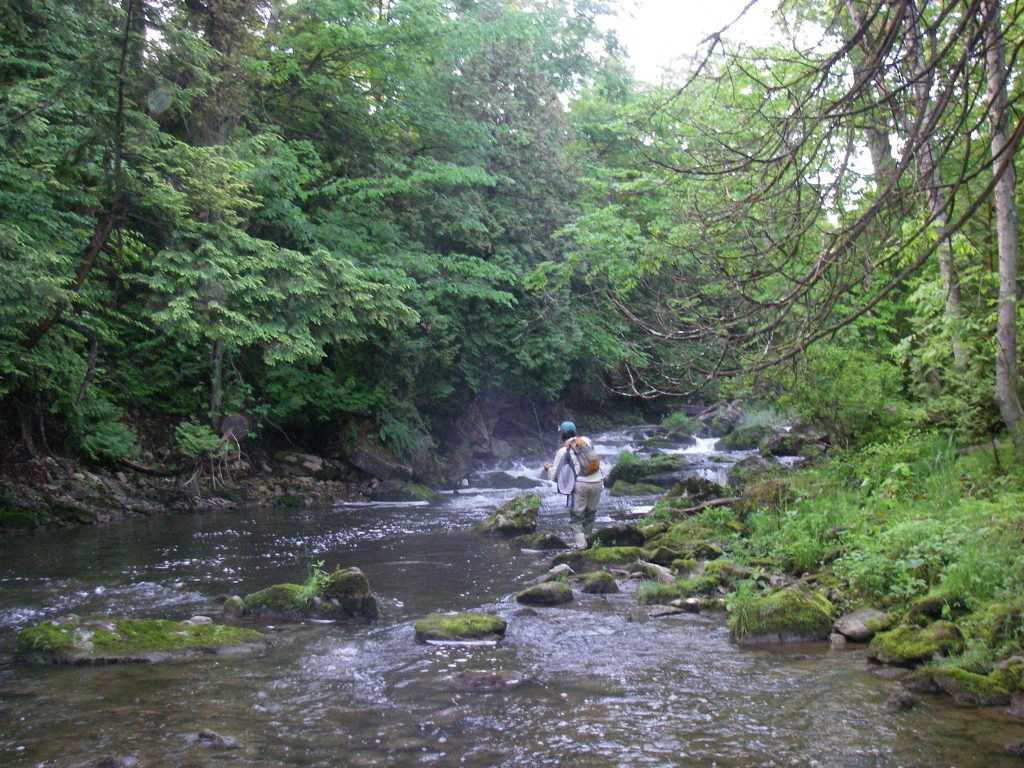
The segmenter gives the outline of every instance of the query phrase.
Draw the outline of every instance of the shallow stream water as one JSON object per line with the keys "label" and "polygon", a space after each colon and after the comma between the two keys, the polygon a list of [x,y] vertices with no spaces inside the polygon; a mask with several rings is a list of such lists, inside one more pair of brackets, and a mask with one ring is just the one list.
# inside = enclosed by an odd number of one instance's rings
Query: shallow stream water
{"label": "shallow stream water", "polygon": [[[1021,765],[1003,746],[1024,739],[1024,725],[997,710],[960,710],[943,698],[926,698],[910,712],[893,713],[884,704],[898,687],[867,663],[862,649],[833,650],[824,645],[750,650],[731,644],[721,616],[686,615],[638,622],[635,582],[620,582],[621,594],[577,597],[569,607],[525,610],[514,601],[515,592],[549,567],[550,554],[527,552],[502,539],[476,535],[470,528],[503,499],[519,491],[502,487],[538,475],[539,457],[480,474],[471,488],[431,504],[376,504],[235,511],[138,519],[113,526],[39,532],[0,542],[0,766],[62,768],[105,755],[125,756],[144,766],[813,766],[995,767]],[[329,566],[359,566],[382,601],[382,617],[374,622],[286,624],[267,627],[274,642],[258,655],[214,656],[174,663],[99,667],[28,667],[11,661],[18,629],[70,613],[182,619],[198,614],[219,616],[219,597],[305,579],[310,564],[322,560]],[[412,624],[432,611],[494,611],[509,620],[508,635],[499,645],[431,646],[414,643]],[[543,498],[540,531],[569,532],[563,497],[538,481]],[[731,457],[716,455],[704,440],[688,450],[696,473],[719,480]],[[595,442],[607,461],[642,437],[639,431],[596,435]],[[492,672],[517,683],[495,690],[465,690],[466,672]],[[605,497],[597,524],[652,501]],[[211,751],[196,740],[200,730],[211,730],[238,741],[237,750]]]}

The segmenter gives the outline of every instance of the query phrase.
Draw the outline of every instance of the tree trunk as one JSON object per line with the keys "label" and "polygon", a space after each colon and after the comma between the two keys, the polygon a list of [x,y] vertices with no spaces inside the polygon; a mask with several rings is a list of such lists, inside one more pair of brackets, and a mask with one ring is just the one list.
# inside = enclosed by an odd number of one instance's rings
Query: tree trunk
{"label": "tree trunk", "polygon": [[218,431],[222,408],[222,392],[224,345],[222,340],[214,341],[212,360],[211,387],[210,392],[210,411],[209,415],[211,426],[215,431]]}
{"label": "tree trunk", "polygon": [[948,222],[947,208],[948,202],[943,188],[940,169],[934,153],[933,136],[926,127],[930,121],[930,111],[932,78],[927,75],[919,13],[914,3],[909,3],[904,18],[911,49],[910,62],[917,112],[916,126],[904,115],[908,135],[912,141],[919,132],[918,167],[920,177],[925,186],[930,219],[939,227],[942,239],[937,245],[936,253],[945,296],[947,327],[950,335],[954,366],[961,370],[966,367],[967,361],[961,339],[963,312],[959,283],[950,241],[946,233]]}
{"label": "tree trunk", "polygon": [[1015,202],[1015,171],[1013,163],[1015,149],[1010,140],[1004,41],[1001,30],[1000,0],[982,0],[992,157],[996,180],[994,191],[999,270],[999,296],[996,338],[996,397],[1002,417],[1016,449],[1024,448],[1024,437],[1021,433],[1022,408],[1019,393],[1019,379],[1017,363],[1018,239],[1018,226]]}

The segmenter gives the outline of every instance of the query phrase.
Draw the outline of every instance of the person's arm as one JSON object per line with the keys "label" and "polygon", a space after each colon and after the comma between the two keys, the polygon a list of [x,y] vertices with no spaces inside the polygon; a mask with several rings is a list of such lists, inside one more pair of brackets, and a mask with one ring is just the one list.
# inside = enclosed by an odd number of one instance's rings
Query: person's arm
{"label": "person's arm", "polygon": [[555,481],[555,472],[562,462],[566,449],[563,445],[556,453],[553,462],[554,463],[545,463],[543,466],[543,474],[548,480]]}

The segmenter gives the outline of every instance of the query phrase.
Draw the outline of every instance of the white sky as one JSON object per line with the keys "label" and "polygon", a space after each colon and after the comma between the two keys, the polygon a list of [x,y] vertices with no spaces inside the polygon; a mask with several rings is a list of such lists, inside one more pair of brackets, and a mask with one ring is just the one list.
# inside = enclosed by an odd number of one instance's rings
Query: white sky
{"label": "white sky", "polygon": [[[634,71],[638,78],[651,82],[659,82],[664,68],[681,57],[687,57],[695,52],[700,41],[712,32],[716,32],[737,18],[750,0],[618,0],[619,14],[617,18],[605,19],[603,26],[616,31],[620,44],[626,48]],[[757,44],[767,42],[770,37],[770,11],[778,4],[769,0],[760,0],[726,35],[731,38]]]}

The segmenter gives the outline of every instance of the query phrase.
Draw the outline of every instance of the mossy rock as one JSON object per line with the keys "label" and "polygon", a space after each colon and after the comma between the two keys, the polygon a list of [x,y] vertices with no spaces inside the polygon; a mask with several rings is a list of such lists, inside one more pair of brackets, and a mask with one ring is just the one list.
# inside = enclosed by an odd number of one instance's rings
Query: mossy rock
{"label": "mossy rock", "polygon": [[550,607],[573,602],[573,594],[569,585],[560,581],[548,581],[525,589],[517,594],[516,600],[525,605]]}
{"label": "mossy rock", "polygon": [[868,647],[868,657],[878,662],[896,666],[914,666],[930,660],[934,657],[958,653],[963,650],[964,642],[962,634],[956,625],[947,621],[938,621],[927,627],[905,625],[877,634],[871,641]]}
{"label": "mossy rock", "polygon": [[433,613],[416,622],[414,626],[416,641],[423,643],[446,643],[480,641],[497,641],[503,637],[507,628],[506,620],[496,615],[483,613],[459,613],[453,614]]}
{"label": "mossy rock", "polygon": [[698,541],[689,546],[683,553],[684,557],[688,557],[692,559],[710,561],[724,558],[726,553],[722,548],[712,542],[704,541]]}
{"label": "mossy rock", "polygon": [[211,653],[249,651],[265,644],[266,636],[256,630],[216,624],[118,618],[101,616],[83,618],[69,616],[59,620],[42,622],[19,633],[16,653],[20,660],[32,662],[74,664],[147,663]]}
{"label": "mossy rock", "polygon": [[728,479],[731,488],[743,488],[758,482],[777,477],[784,473],[785,467],[774,459],[767,459],[758,455],[754,455],[739,461],[730,468]]}
{"label": "mossy rock", "polygon": [[824,641],[830,636],[833,622],[833,605],[822,595],[804,587],[794,586],[755,598],[749,603],[740,607],[730,616],[729,628],[733,638],[739,642],[749,644]]}
{"label": "mossy rock", "polygon": [[617,480],[611,488],[608,494],[614,497],[648,496],[662,493],[665,490],[660,486],[648,483],[630,483],[623,480]]}
{"label": "mossy rock", "polygon": [[958,617],[964,615],[969,610],[966,600],[960,595],[940,590],[936,590],[916,599],[911,605],[908,611],[907,617],[910,622],[926,624],[939,619]]}
{"label": "mossy rock", "polygon": [[667,567],[671,567],[673,563],[680,559],[684,559],[684,553],[678,550],[669,548],[664,546],[658,546],[653,549],[647,559],[651,562],[655,564]]}
{"label": "mossy rock", "polygon": [[702,567],[702,563],[692,558],[681,558],[672,561],[669,567],[677,573],[682,574],[691,573]]}
{"label": "mossy rock", "polygon": [[893,624],[893,619],[891,615],[884,612],[868,608],[863,608],[842,616],[835,624],[835,631],[850,641],[864,643],[869,642],[877,633],[889,630]]}
{"label": "mossy rock", "polygon": [[390,502],[429,502],[440,498],[440,493],[425,485],[392,479],[383,481],[369,492],[370,498],[375,501]]}
{"label": "mossy rock", "polygon": [[629,567],[631,574],[637,574],[640,578],[664,584],[670,583],[675,580],[670,569],[660,565],[642,560],[638,560]]}
{"label": "mossy rock", "polygon": [[579,577],[582,592],[588,594],[607,594],[619,592],[619,588],[615,578],[607,571],[602,570],[584,574]]}
{"label": "mossy rock", "polygon": [[759,510],[780,510],[795,500],[796,495],[787,480],[775,478],[753,483],[744,489],[739,499],[732,506],[735,513],[743,520],[752,513]]}
{"label": "mossy rock", "polygon": [[541,499],[535,494],[521,494],[503,503],[483,521],[475,525],[475,530],[485,533],[495,533],[507,535],[521,535],[531,533],[537,528]]}
{"label": "mossy rock", "polygon": [[618,459],[606,477],[605,485],[613,487],[618,480],[634,484],[647,481],[660,487],[671,487],[675,480],[666,482],[665,478],[681,471],[687,466],[686,459],[679,455],[667,455],[657,456],[647,459],[643,459],[628,451],[624,451],[620,454]]}
{"label": "mossy rock", "polygon": [[921,669],[920,672],[928,675],[938,689],[952,697],[957,704],[963,706],[1008,706],[1019,683],[1019,675],[1008,670],[995,670],[987,674],[981,674],[964,669],[952,664],[942,664]]}
{"label": "mossy rock", "polygon": [[569,548],[569,545],[560,537],[550,532],[542,534],[533,534],[523,535],[516,538],[515,542],[524,549],[540,551],[563,550]]}
{"label": "mossy rock", "polygon": [[642,547],[646,542],[646,535],[635,525],[620,525],[600,529],[588,537],[588,546],[593,547],[595,543],[605,547]]}
{"label": "mossy rock", "polygon": [[726,491],[718,484],[698,476],[684,478],[676,483],[669,491],[667,495],[670,498],[684,498],[690,501],[703,501],[714,498],[718,498],[726,495]]}
{"label": "mossy rock", "polygon": [[578,572],[596,570],[606,566],[627,564],[644,557],[644,551],[638,547],[596,547],[584,550],[575,550],[568,552],[560,553],[553,558],[552,565],[566,564]]}
{"label": "mossy rock", "polygon": [[738,427],[728,434],[720,438],[716,444],[716,449],[733,451],[740,450],[753,450],[758,448],[761,441],[777,433],[777,428],[773,426],[760,424]]}
{"label": "mossy rock", "polygon": [[227,614],[259,616],[264,618],[287,619],[311,618],[333,620],[348,618],[376,618],[379,614],[379,605],[377,599],[370,590],[369,583],[362,571],[356,567],[334,571],[318,590],[311,592],[303,585],[288,583],[278,584],[240,598],[229,599],[223,607]]}
{"label": "mossy rock", "polygon": [[721,595],[720,586],[718,579],[701,575],[695,577],[675,580],[667,584],[655,584],[647,583],[641,586],[638,595],[638,599],[641,604],[668,604],[676,600],[702,596],[707,597],[717,597]]}
{"label": "mossy rock", "polygon": [[726,558],[718,558],[705,563],[704,566],[704,576],[717,579],[718,583],[724,586],[728,587],[743,579],[751,578],[752,573],[750,569],[738,565],[734,562]]}
{"label": "mossy rock", "polygon": [[971,635],[979,637],[990,648],[995,652],[996,656],[1004,658],[1017,655],[1024,655],[1024,598],[1018,598],[1008,602],[991,604],[978,614],[971,618]]}

